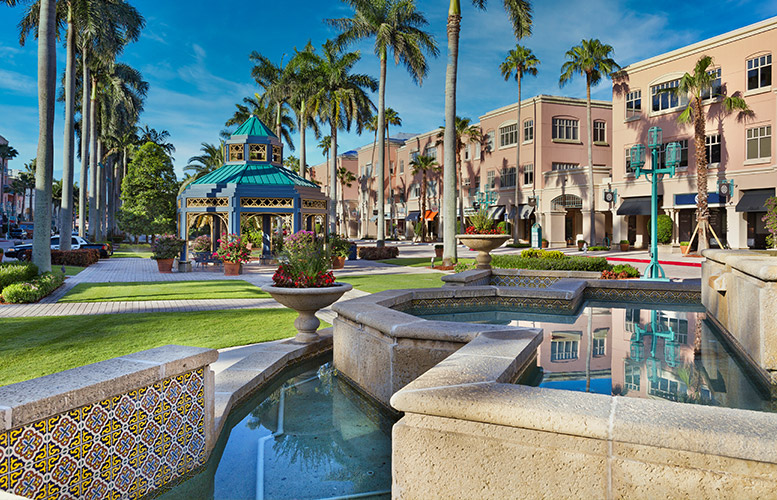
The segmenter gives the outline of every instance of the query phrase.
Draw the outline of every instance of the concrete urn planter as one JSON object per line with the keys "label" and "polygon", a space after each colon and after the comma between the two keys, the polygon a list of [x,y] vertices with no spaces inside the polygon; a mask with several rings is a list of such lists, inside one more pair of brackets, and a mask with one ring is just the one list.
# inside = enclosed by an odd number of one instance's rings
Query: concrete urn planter
{"label": "concrete urn planter", "polygon": [[274,285],[266,285],[261,288],[268,293],[278,302],[284,306],[297,311],[299,315],[295,320],[294,325],[298,332],[294,339],[299,342],[306,343],[316,341],[319,337],[316,332],[321,322],[315,315],[318,310],[328,307],[335,302],[345,293],[352,289],[352,285],[347,283],[336,283],[335,286],[319,288],[296,288],[278,287]]}
{"label": "concrete urn planter", "polygon": [[476,257],[477,265],[477,269],[491,269],[490,263],[492,259],[490,255],[491,251],[501,246],[512,237],[506,234],[460,234],[455,236],[460,242],[469,248],[479,252]]}

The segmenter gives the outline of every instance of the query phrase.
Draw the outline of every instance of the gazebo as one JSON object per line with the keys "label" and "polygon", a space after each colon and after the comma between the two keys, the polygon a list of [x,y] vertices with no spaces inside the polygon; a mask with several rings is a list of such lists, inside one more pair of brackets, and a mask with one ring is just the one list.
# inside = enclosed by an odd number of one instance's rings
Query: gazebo
{"label": "gazebo", "polygon": [[[225,146],[225,164],[214,171],[194,181],[177,198],[179,236],[188,242],[191,228],[210,224],[212,243],[223,233],[241,234],[243,227],[254,227],[262,230],[262,258],[270,258],[272,254],[272,234],[280,234],[284,229],[293,232],[305,229],[314,230],[317,223],[326,228],[327,220],[327,198],[316,184],[300,176],[283,166],[283,146],[277,136],[258,118],[251,116],[231,136]],[[186,248],[181,259],[188,260]]]}

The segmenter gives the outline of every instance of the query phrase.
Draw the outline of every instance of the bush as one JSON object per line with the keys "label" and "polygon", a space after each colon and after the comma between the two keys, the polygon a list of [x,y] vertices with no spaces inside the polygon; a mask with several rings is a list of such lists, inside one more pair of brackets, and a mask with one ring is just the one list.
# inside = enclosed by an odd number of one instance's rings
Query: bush
{"label": "bush", "polygon": [[394,246],[386,246],[381,248],[375,247],[359,247],[358,252],[359,258],[366,260],[381,260],[395,258],[399,256],[399,248]]}
{"label": "bush", "polygon": [[568,257],[562,252],[560,251],[550,251],[538,249],[528,249],[521,252],[520,257],[523,258],[555,259],[564,259]]}
{"label": "bush", "polygon": [[562,259],[554,258],[525,258],[521,256],[507,255],[496,255],[492,257],[491,265],[495,268],[527,269],[536,270],[552,270],[583,271],[600,272],[611,268],[605,257],[567,257]]}
{"label": "bush", "polygon": [[518,242],[520,243],[511,243],[506,245],[506,246],[514,248],[530,248],[532,244],[528,243],[522,243]]}
{"label": "bush", "polygon": [[629,240],[623,239],[625,240],[620,240],[619,244],[620,244],[624,245],[622,244],[628,245],[630,244]]}
{"label": "bush", "polygon": [[[672,229],[673,225],[671,217],[665,214],[659,214],[657,220],[657,238],[659,243],[663,244],[667,244],[671,242],[672,236]],[[652,223],[648,225],[648,237],[650,236],[650,232],[652,225]]]}
{"label": "bush", "polygon": [[476,265],[478,264],[474,263],[476,262],[468,263],[464,261],[460,261],[455,265],[454,270],[454,272],[458,273],[470,270],[476,269]]}
{"label": "bush", "polygon": [[[51,250],[51,265],[68,265],[86,267],[92,264],[97,263],[100,259],[100,251],[96,249],[81,249],[77,250],[64,251],[58,250]],[[30,261],[32,257],[32,250],[26,250],[21,260]]]}
{"label": "bush", "polygon": [[589,251],[606,251],[610,250],[610,247],[606,246],[593,246],[588,248]]}
{"label": "bush", "polygon": [[156,260],[167,259],[174,259],[180,255],[184,241],[176,236],[171,234],[166,234],[158,237],[152,245],[152,254],[151,258]]}
{"label": "bush", "polygon": [[2,297],[5,302],[12,303],[32,303],[37,302],[50,294],[64,283],[65,276],[60,272],[46,273],[34,279],[30,282],[18,283],[10,285],[3,289]]}
{"label": "bush", "polygon": [[638,269],[628,264],[621,264],[613,266],[612,271],[617,274],[624,273],[631,278],[636,278],[640,277],[640,273]]}
{"label": "bush", "polygon": [[36,265],[29,262],[11,262],[0,264],[0,292],[6,287],[13,284],[31,280],[38,274],[38,269]]}

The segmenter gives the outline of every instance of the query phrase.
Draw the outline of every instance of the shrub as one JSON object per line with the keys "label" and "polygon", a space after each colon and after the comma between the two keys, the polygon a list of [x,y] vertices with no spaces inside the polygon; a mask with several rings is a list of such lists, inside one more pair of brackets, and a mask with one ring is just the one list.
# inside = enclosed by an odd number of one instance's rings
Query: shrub
{"label": "shrub", "polygon": [[488,212],[484,209],[482,209],[470,217],[471,225],[465,229],[465,234],[504,234],[504,226],[500,227],[501,226],[494,227],[494,220],[489,217]]}
{"label": "shrub", "polygon": [[[659,243],[664,244],[670,243],[672,238],[672,226],[673,226],[671,217],[665,214],[659,214],[657,220],[657,238]],[[648,237],[650,237],[650,231],[652,227],[652,221],[648,226]]]}
{"label": "shrub", "polygon": [[300,231],[286,237],[284,241],[284,250],[281,257],[283,261],[276,271],[272,278],[275,286],[295,288],[324,287],[334,286],[334,276],[328,269],[331,262],[331,256],[324,244],[324,237],[317,237],[315,233],[308,231]]}
{"label": "shrub", "polygon": [[2,295],[4,301],[10,303],[34,303],[49,295],[60,286],[64,283],[64,273],[56,272],[46,273],[36,278],[29,282],[17,283],[4,288]]}
{"label": "shrub", "polygon": [[491,265],[495,268],[529,269],[536,270],[554,270],[583,271],[600,272],[611,268],[605,257],[567,257],[562,259],[550,258],[525,258],[521,256],[509,255],[496,255],[492,257]]}
{"label": "shrub", "polygon": [[610,250],[610,247],[606,246],[593,246],[588,248],[589,251],[606,251]]}
{"label": "shrub", "polygon": [[638,269],[628,264],[621,264],[613,266],[612,271],[617,274],[624,273],[631,278],[636,278],[640,277],[640,273]]}
{"label": "shrub", "polygon": [[211,240],[209,236],[205,235],[201,235],[196,238],[195,239],[192,244],[192,252],[209,252],[211,249]]}
{"label": "shrub", "polygon": [[100,251],[96,249],[81,249],[77,250],[72,250],[68,251],[54,250],[51,251],[51,261],[52,265],[67,265],[87,267],[92,264],[97,263],[100,259]]}
{"label": "shrub", "polygon": [[395,258],[399,256],[399,248],[394,246],[386,246],[381,248],[375,247],[359,247],[358,252],[359,258],[366,260],[381,260]]}
{"label": "shrub", "polygon": [[520,257],[523,258],[529,258],[552,259],[563,259],[567,257],[563,252],[559,251],[552,251],[537,249],[528,249],[521,252]]}
{"label": "shrub", "polygon": [[218,258],[224,262],[231,263],[238,263],[249,262],[250,258],[250,251],[248,250],[246,241],[236,234],[229,234],[223,233],[221,239],[218,240],[219,246],[213,256]]}
{"label": "shrub", "polygon": [[506,246],[514,248],[530,248],[532,244],[528,243],[522,243],[518,242],[520,243],[511,243],[506,245]]}
{"label": "shrub", "polygon": [[336,234],[332,234],[329,239],[330,251],[331,255],[338,257],[348,257],[350,250],[351,243],[346,237],[340,236]]}
{"label": "shrub", "polygon": [[38,274],[38,269],[36,265],[29,262],[11,262],[0,264],[0,292],[6,287],[13,284],[31,280]]}
{"label": "shrub", "polygon": [[475,269],[476,267],[476,262],[468,263],[464,261],[460,261],[455,265],[454,270],[457,273]]}
{"label": "shrub", "polygon": [[166,234],[158,237],[152,245],[152,254],[151,258],[156,260],[165,259],[173,259],[179,256],[184,242],[183,240],[171,234]]}
{"label": "shrub", "polygon": [[629,240],[623,239],[625,240],[620,240],[619,244],[630,244]]}

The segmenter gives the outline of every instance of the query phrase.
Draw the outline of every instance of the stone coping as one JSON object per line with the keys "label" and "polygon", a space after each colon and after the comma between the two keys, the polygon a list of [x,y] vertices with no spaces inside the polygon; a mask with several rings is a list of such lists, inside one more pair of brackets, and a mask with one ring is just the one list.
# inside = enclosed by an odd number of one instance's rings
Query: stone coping
{"label": "stone coping", "polygon": [[394,394],[390,404],[399,412],[433,416],[590,438],[612,442],[626,443],[777,464],[777,414],[643,399],[638,399],[508,384],[516,369],[531,359],[542,336],[538,330],[524,329],[519,332],[496,331],[483,334]]}
{"label": "stone coping", "polygon": [[484,279],[489,279],[492,275],[503,276],[543,277],[591,280],[597,280],[602,274],[598,272],[555,270],[538,270],[522,269],[500,268],[493,268],[489,270],[470,270],[442,277],[443,282],[447,285],[464,285]]}
{"label": "stone coping", "polygon": [[175,376],[212,363],[218,358],[218,351],[211,349],[174,345],[166,345],[45,376],[5,386],[0,387],[0,432],[35,422],[44,418],[65,412],[143,387],[151,385],[163,379]]}
{"label": "stone coping", "polygon": [[709,249],[702,251],[702,255],[711,261],[733,268],[763,281],[777,281],[777,252],[771,251],[735,250],[728,250]]}

